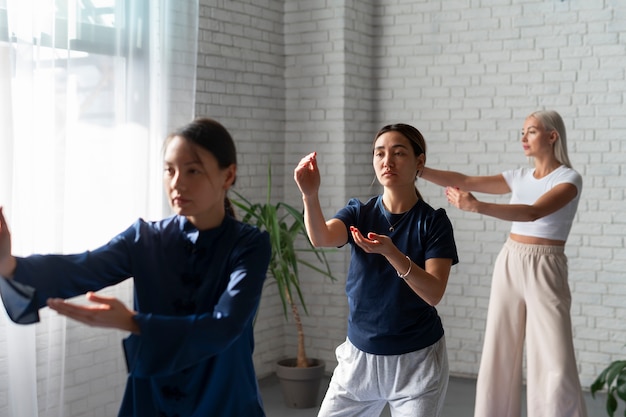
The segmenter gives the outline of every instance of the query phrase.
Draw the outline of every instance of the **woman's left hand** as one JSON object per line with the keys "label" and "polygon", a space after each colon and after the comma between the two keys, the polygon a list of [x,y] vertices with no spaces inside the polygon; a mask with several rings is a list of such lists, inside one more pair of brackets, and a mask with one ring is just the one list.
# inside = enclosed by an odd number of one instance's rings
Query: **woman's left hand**
{"label": "woman's left hand", "polygon": [[98,304],[85,305],[81,305],[68,302],[62,299],[56,298],[47,300],[47,306],[56,311],[60,314],[88,325],[92,326],[125,330],[136,334],[140,333],[139,327],[133,318],[136,313],[128,308],[119,300],[113,297],[99,296],[92,292],[88,292],[86,295],[88,301]]}
{"label": "woman's left hand", "polygon": [[373,253],[385,255],[391,253],[396,248],[391,239],[387,236],[369,232],[366,238],[355,226],[350,226],[350,230],[355,244],[367,253]]}
{"label": "woman's left hand", "polygon": [[446,187],[446,191],[445,191],[448,202],[461,210],[475,212],[475,207],[478,201],[471,193],[460,190],[458,187]]}
{"label": "woman's left hand", "polygon": [[6,278],[11,278],[16,266],[16,261],[12,254],[11,243],[11,234],[9,230],[8,224],[4,216],[3,207],[0,205],[0,275]]}

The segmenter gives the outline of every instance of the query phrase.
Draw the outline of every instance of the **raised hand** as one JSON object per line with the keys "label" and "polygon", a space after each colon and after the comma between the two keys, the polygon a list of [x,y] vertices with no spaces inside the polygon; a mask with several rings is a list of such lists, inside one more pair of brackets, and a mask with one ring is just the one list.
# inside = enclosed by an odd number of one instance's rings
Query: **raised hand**
{"label": "raised hand", "polygon": [[136,334],[140,333],[139,327],[133,318],[136,313],[128,308],[119,300],[113,297],[99,296],[92,292],[88,292],[86,296],[89,301],[98,304],[85,305],[74,304],[58,298],[47,300],[47,306],[61,314],[90,326],[119,329],[128,331]]}
{"label": "raised hand", "polygon": [[15,259],[12,255],[11,234],[3,212],[3,209],[0,205],[0,275],[6,278],[11,278],[15,267]]}
{"label": "raised hand", "polygon": [[313,152],[302,158],[297,166],[294,170],[294,179],[298,186],[301,192],[305,196],[310,196],[315,194],[319,191],[321,181],[316,159],[316,152]]}

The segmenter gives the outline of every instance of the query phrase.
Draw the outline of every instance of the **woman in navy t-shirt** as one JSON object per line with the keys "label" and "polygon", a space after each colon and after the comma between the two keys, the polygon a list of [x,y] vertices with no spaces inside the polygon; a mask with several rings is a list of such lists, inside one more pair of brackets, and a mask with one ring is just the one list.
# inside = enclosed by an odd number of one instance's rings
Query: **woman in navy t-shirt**
{"label": "woman in navy t-shirt", "polygon": [[321,181],[315,152],[303,157],[293,174],[303,196],[307,232],[313,244],[319,247],[335,247],[350,243],[352,256],[346,283],[349,311],[347,340],[336,351],[338,362],[318,416],[377,416],[388,403],[393,415],[434,417],[440,415],[448,382],[448,365],[443,326],[434,306],[443,298],[451,268],[458,260],[451,224],[443,209],[436,210],[424,202],[414,183],[425,163],[425,142],[420,132],[410,125],[396,124],[383,127],[376,135],[373,148],[373,164],[377,179],[384,188],[384,193],[365,202],[353,199],[330,220],[324,218],[318,196]]}

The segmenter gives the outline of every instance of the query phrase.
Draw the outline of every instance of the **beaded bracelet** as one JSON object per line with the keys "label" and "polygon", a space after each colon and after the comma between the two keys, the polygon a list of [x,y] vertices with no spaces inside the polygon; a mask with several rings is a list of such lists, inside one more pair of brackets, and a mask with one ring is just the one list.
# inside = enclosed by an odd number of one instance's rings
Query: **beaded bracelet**
{"label": "beaded bracelet", "polygon": [[411,271],[412,267],[412,262],[408,255],[404,257],[409,261],[409,265],[408,269],[406,273],[402,274],[396,270],[398,277],[405,279],[408,276]]}

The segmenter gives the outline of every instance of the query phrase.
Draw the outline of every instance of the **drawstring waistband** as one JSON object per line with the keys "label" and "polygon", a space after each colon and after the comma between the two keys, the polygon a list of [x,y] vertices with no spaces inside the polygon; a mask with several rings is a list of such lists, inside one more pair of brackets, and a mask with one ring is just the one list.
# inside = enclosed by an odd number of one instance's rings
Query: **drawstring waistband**
{"label": "drawstring waistband", "polygon": [[558,245],[549,245],[533,244],[529,244],[518,242],[513,240],[509,237],[504,245],[516,251],[521,252],[532,254],[564,254],[564,246]]}

